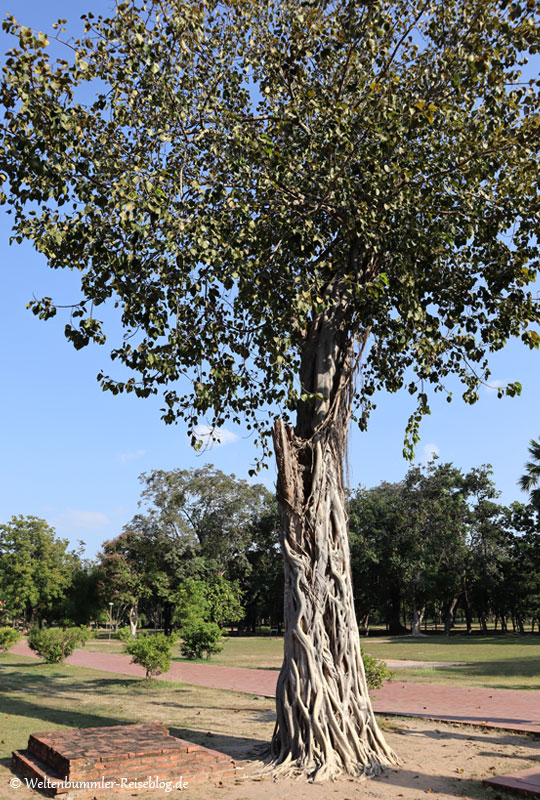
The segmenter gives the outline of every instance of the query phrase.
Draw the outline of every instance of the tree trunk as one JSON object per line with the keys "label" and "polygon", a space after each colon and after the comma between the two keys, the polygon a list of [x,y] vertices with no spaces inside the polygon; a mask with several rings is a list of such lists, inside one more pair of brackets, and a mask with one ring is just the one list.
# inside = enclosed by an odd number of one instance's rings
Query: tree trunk
{"label": "tree trunk", "polygon": [[[276,689],[277,720],[272,741],[273,768],[280,774],[308,776],[311,780],[333,779],[344,772],[352,776],[377,774],[398,760],[386,744],[375,720],[364,672],[354,607],[343,474],[355,373],[370,330],[356,336],[351,331],[350,288],[337,273],[320,293],[328,301],[326,310],[314,316],[299,333],[301,363],[299,381],[304,397],[298,405],[295,429],[276,419],[273,434],[278,473],[277,493],[280,515],[280,537],[284,563],[284,658]],[[358,239],[353,239],[344,273],[358,274],[358,281],[369,280],[375,267],[372,257],[363,254]]]}
{"label": "tree trunk", "polygon": [[455,609],[458,599],[458,595],[454,595],[451,600],[447,610],[445,621],[445,635],[449,636],[452,628],[454,624],[454,613]]}
{"label": "tree trunk", "polygon": [[466,623],[466,631],[468,635],[472,633],[473,620],[471,607],[467,593],[466,591],[464,594],[464,607]]}
{"label": "tree trunk", "polygon": [[383,767],[396,762],[395,756],[386,744],[375,720],[364,673],[353,599],[340,444],[343,430],[337,438],[327,431],[307,441],[296,436],[291,427],[278,420],[274,428],[274,441],[278,467],[278,493],[285,575],[284,634],[284,659],[276,690],[277,720],[272,743],[274,762],[286,774],[305,774],[316,780],[334,778],[341,773],[374,775],[380,773]]}
{"label": "tree trunk", "polygon": [[363,631],[362,635],[365,637],[369,637],[369,629],[371,612],[367,612],[362,620],[361,626],[361,630]]}
{"label": "tree trunk", "polygon": [[163,622],[164,634],[169,637],[172,633],[172,604],[166,601],[164,604],[163,613]]}
{"label": "tree trunk", "polygon": [[404,635],[409,633],[408,629],[402,625],[400,618],[401,610],[401,595],[398,589],[393,589],[391,597],[387,621],[388,627],[388,631],[391,636],[395,636]]}
{"label": "tree trunk", "polygon": [[129,612],[129,621],[131,636],[135,637],[137,632],[138,618],[138,603],[135,603],[130,607]]}
{"label": "tree trunk", "polygon": [[421,627],[424,614],[425,610],[425,606],[418,607],[415,599],[414,598],[412,604],[411,627],[411,636],[423,636],[422,632]]}

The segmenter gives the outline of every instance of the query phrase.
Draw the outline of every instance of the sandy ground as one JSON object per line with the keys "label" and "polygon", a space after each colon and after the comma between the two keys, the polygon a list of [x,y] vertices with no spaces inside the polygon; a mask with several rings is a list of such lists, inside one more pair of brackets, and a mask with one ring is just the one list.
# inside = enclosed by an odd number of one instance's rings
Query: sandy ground
{"label": "sandy ground", "polygon": [[[401,758],[401,767],[389,770],[384,776],[371,780],[344,780],[320,784],[310,784],[304,781],[274,780],[267,774],[260,777],[262,740],[214,734],[205,741],[206,746],[226,752],[236,759],[242,778],[222,786],[213,784],[169,792],[115,794],[107,797],[137,797],[143,800],[183,797],[187,800],[282,800],[290,797],[300,800],[356,800],[364,797],[379,800],[418,800],[426,795],[441,800],[448,798],[496,798],[502,796],[481,784],[484,777],[540,766],[540,746],[537,738],[493,730],[446,724],[411,718],[381,719],[387,740]],[[15,790],[9,786],[10,774],[5,770],[0,783],[0,797],[4,800],[27,800],[40,796],[23,787]]]}
{"label": "sandy ground", "polygon": [[273,781],[271,777],[264,777],[262,781],[255,781],[250,777],[258,767],[253,762],[239,762],[245,769],[246,775],[236,791],[231,787],[221,789],[216,793],[201,795],[209,798],[220,797],[224,800],[283,800],[289,796],[299,800],[323,800],[330,797],[339,800],[354,800],[368,797],[377,800],[411,800],[429,795],[433,800],[454,797],[469,798],[495,798],[498,794],[481,783],[483,778],[533,767],[540,764],[540,745],[537,738],[478,728],[444,724],[413,718],[384,720],[383,726],[387,740],[401,759],[400,767],[388,771],[384,776],[370,780],[345,780],[317,785],[288,781]]}

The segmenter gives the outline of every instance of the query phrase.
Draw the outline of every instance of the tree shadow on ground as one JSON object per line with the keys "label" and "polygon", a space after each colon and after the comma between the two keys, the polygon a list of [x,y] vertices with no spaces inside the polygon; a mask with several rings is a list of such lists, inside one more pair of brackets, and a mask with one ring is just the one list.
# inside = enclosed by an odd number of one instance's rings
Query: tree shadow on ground
{"label": "tree shadow on ground", "polygon": [[[511,633],[491,635],[487,634],[480,635],[476,634],[469,636],[459,633],[448,636],[441,634],[428,633],[418,637],[414,637],[409,634],[401,636],[387,637],[385,644],[398,646],[409,643],[413,644],[416,642],[425,645],[456,647],[458,645],[468,645],[484,646],[489,645],[498,646],[531,646],[538,647],[540,643],[540,634],[515,634]],[[368,637],[376,642],[378,637]]]}
{"label": "tree shadow on ground", "polygon": [[[263,709],[251,707],[246,707],[239,709],[235,707],[225,706],[211,706],[205,704],[205,711],[228,712],[239,713],[248,711],[250,715],[255,718],[258,723],[274,722],[275,718],[275,711],[273,707],[270,709]],[[182,709],[191,711],[200,707],[195,703],[190,703],[162,702],[158,700],[152,704],[155,706],[178,709]]]}
{"label": "tree shadow on ground", "polygon": [[[533,692],[540,689],[540,658],[536,656],[523,656],[513,659],[469,662],[464,664],[434,668],[418,668],[403,670],[396,670],[400,680],[414,682],[418,680],[422,683],[428,675],[435,682],[441,682],[442,677],[452,682],[457,686],[466,686],[467,679],[478,679],[468,685],[469,689],[479,687],[478,678],[485,682],[489,681],[489,685],[482,687],[487,689],[524,690]],[[512,679],[511,683],[502,681],[498,684],[497,679],[503,678]],[[522,680],[527,678],[536,679],[528,682]],[[455,684],[456,678],[460,680]]]}
{"label": "tree shadow on ground", "polygon": [[371,782],[375,783],[390,784],[394,786],[415,790],[417,798],[426,794],[432,795],[449,796],[449,783],[453,795],[463,798],[485,796],[482,779],[467,778],[450,775],[430,775],[419,771],[406,769],[401,767],[390,770],[375,778],[369,779],[365,785],[368,790]]}
{"label": "tree shadow on ground", "polygon": [[236,760],[255,761],[266,760],[270,753],[270,743],[264,740],[248,737],[241,737],[218,733],[203,732],[185,728],[169,728],[170,732],[173,736],[222,752]]}
{"label": "tree shadow on ground", "polygon": [[[529,735],[525,732],[507,733],[499,730],[497,737],[493,735],[496,729],[489,728],[481,733],[476,728],[472,727],[468,730],[461,731],[457,728],[453,727],[448,730],[430,729],[420,730],[415,728],[415,734],[419,734],[431,739],[443,742],[448,739],[476,742],[480,742],[487,745],[506,745],[512,748],[516,746],[516,735],[521,739],[519,747],[530,748],[535,755],[538,751],[538,738],[533,734]],[[397,729],[396,732],[406,735],[409,733],[408,729],[401,730]],[[522,756],[513,754],[511,758],[525,758]],[[489,739],[485,738],[489,735]]]}
{"label": "tree shadow on ground", "polygon": [[42,723],[50,723],[54,725],[76,727],[81,728],[106,726],[126,724],[126,719],[96,713],[79,711],[73,708],[60,708],[31,702],[33,701],[1,693],[0,702],[3,714],[30,718],[38,720]]}

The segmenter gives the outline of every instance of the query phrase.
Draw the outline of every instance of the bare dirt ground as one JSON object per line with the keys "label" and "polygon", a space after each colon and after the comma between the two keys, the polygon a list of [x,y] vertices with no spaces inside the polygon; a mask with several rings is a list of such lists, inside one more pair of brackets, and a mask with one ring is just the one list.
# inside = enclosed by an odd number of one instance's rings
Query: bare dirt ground
{"label": "bare dirt ground", "polygon": [[[437,723],[427,720],[408,718],[382,720],[385,736],[401,760],[401,767],[390,770],[379,778],[369,780],[341,780],[333,783],[313,784],[297,781],[273,781],[271,776],[263,775],[262,779],[256,780],[260,764],[247,760],[236,762],[244,767],[245,775],[241,784],[201,792],[197,791],[189,792],[189,796],[195,800],[222,798],[222,800],[283,800],[291,796],[298,800],[326,800],[331,797],[340,800],[353,800],[372,797],[376,800],[416,800],[428,795],[435,800],[457,797],[466,798],[497,798],[499,794],[481,784],[483,778],[533,767],[540,764],[540,746],[537,738],[478,728]],[[220,749],[220,742],[217,736],[210,746]],[[236,758],[243,756],[240,750]]]}

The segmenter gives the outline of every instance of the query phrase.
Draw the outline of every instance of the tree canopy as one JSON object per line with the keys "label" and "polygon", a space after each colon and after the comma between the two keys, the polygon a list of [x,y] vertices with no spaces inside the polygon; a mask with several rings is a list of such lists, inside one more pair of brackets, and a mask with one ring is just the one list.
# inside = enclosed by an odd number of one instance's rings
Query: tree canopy
{"label": "tree canopy", "polygon": [[24,625],[30,625],[52,613],[56,603],[66,592],[80,563],[79,553],[68,550],[68,541],[57,537],[55,531],[45,520],[32,516],[14,516],[8,523],[0,525],[0,590],[7,609],[11,617],[22,621]]}
{"label": "tree canopy", "polygon": [[[320,319],[339,308],[340,321],[363,363],[363,379],[356,392],[364,425],[373,390],[406,388],[419,397],[419,414],[428,409],[427,387],[444,391],[445,376],[455,371],[465,383],[464,399],[475,402],[479,383],[489,376],[486,355],[519,334],[530,347],[538,347],[538,303],[531,292],[537,269],[539,81],[524,81],[521,68],[538,48],[539,34],[535,3],[492,0],[488,3],[387,0],[370,3],[281,0],[242,3],[126,1],[109,17],[86,15],[84,37],[65,46],[65,60],[50,60],[47,36],[7,18],[3,27],[18,40],[4,68],[0,98],[6,110],[0,158],[17,241],[28,237],[52,265],[81,271],[81,296],[73,305],[65,334],[77,348],[106,340],[99,309],[106,301],[118,306],[125,332],[122,342],[112,342],[112,356],[127,366],[128,377],[99,376],[104,389],[147,394],[163,390],[165,420],[186,417],[192,433],[201,415],[217,426],[228,416],[268,433],[264,410],[279,407],[285,416],[305,401],[321,419],[329,388],[300,366]],[[31,303],[34,313],[47,319],[58,311],[52,299],[47,297]],[[417,416],[411,421],[410,438],[415,438]]]}

